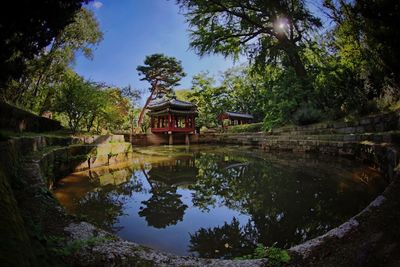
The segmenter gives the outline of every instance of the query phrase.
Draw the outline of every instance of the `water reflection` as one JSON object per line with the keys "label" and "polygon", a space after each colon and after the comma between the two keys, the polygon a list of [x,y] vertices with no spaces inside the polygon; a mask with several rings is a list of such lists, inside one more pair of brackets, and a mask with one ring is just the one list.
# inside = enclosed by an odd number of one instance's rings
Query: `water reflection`
{"label": "water reflection", "polygon": [[155,189],[157,190],[152,189],[150,193],[152,194],[151,198],[145,201],[140,202],[144,205],[139,208],[142,209],[138,212],[139,216],[144,217],[146,220],[149,226],[152,226],[156,228],[164,228],[170,225],[174,225],[180,221],[182,221],[185,211],[188,206],[184,204],[180,199],[182,195],[176,193],[177,188],[173,186],[171,187],[161,188]]}
{"label": "water reflection", "polygon": [[193,146],[189,149],[183,147],[175,146],[142,149],[135,157],[136,161],[125,166],[103,169],[88,173],[74,174],[62,180],[55,191],[56,197],[72,212],[86,216],[89,220],[106,229],[113,229],[124,238],[156,248],[183,255],[192,253],[202,257],[212,257],[229,258],[251,253],[258,242],[268,246],[275,243],[279,246],[286,248],[321,234],[340,224],[363,208],[383,189],[385,185],[379,174],[357,163],[345,159],[319,158],[308,155],[295,157],[291,154],[266,154],[259,151],[233,147]]}
{"label": "water reflection", "polygon": [[225,222],[224,225],[211,228],[201,228],[193,234],[190,234],[190,241],[189,250],[196,253],[199,256],[205,258],[232,258],[253,253],[258,241],[258,233],[256,228],[252,224],[250,220],[244,227],[240,226],[240,222],[234,217],[230,223]]}

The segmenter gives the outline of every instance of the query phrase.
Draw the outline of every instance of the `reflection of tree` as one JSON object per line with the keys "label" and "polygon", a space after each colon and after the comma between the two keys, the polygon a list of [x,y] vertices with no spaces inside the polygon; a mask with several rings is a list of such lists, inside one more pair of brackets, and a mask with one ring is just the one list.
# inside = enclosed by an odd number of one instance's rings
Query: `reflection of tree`
{"label": "reflection of tree", "polygon": [[[222,155],[208,153],[206,154],[199,154],[196,160],[196,166],[198,169],[197,183],[189,187],[194,191],[192,198],[193,204],[203,210],[208,210],[210,206],[215,206],[217,199],[214,195],[219,195],[224,196],[224,204],[231,208],[236,205],[233,203],[227,203],[234,199],[238,201],[243,199],[246,188],[242,188],[235,186],[235,190],[231,190],[231,185],[241,181],[243,176],[248,168],[248,162],[243,163],[239,162],[247,160],[240,157],[229,157]],[[235,204],[239,207],[243,206],[240,202]]]}
{"label": "reflection of tree", "polygon": [[119,216],[123,216],[123,206],[133,193],[142,191],[142,184],[134,177],[127,182],[119,185],[113,185],[109,184],[100,188],[97,188],[87,193],[84,197],[79,200],[76,211],[77,215],[85,216],[91,222],[100,227],[107,230],[113,230],[113,226],[117,221]]}
{"label": "reflection of tree", "polygon": [[[240,155],[230,154],[229,157],[222,155],[207,153],[196,158],[196,166],[199,170],[197,182],[189,188],[193,190],[193,204],[201,209],[206,209],[211,205],[219,204],[246,214],[250,215],[252,223],[257,230],[256,242],[269,246],[275,243],[281,247],[288,247],[323,233],[357,212],[357,207],[347,204],[355,198],[364,199],[369,198],[359,190],[348,188],[346,192],[338,192],[337,187],[338,180],[330,178],[335,176],[332,170],[310,169],[289,160],[284,163],[294,165],[289,167],[263,160],[254,159],[246,165],[236,163],[243,161]],[[204,245],[198,240],[208,240],[211,244],[215,236],[221,236],[220,231],[230,229],[226,226],[215,230],[203,230],[195,234],[193,239],[196,245],[192,245],[192,251],[197,251],[204,256],[213,255],[216,248]],[[230,252],[226,255],[221,254],[223,250],[218,249],[221,256],[230,257]]]}
{"label": "reflection of tree", "polygon": [[193,179],[193,174],[188,176],[187,175],[179,176],[173,174],[180,168],[182,168],[191,170],[195,168],[186,165],[190,161],[183,161],[181,166],[177,164],[177,160],[173,161],[168,161],[153,165],[151,169],[147,172],[145,170],[143,164],[141,167],[143,174],[151,188],[150,193],[153,195],[147,200],[141,202],[146,207],[140,207],[139,216],[144,217],[149,225],[158,228],[165,228],[170,225],[174,225],[183,219],[184,214],[187,207],[181,200],[181,195],[176,193],[177,188],[175,184],[179,184],[184,181]]}
{"label": "reflection of tree", "polygon": [[231,258],[248,254],[251,254],[256,246],[257,234],[256,230],[249,221],[245,227],[241,227],[237,219],[233,218],[232,222],[229,224],[225,222],[223,226],[211,228],[201,228],[195,233],[190,235],[190,243],[189,252],[197,252],[199,257],[208,258]]}
{"label": "reflection of tree", "polygon": [[164,228],[170,225],[174,225],[181,221],[182,221],[187,205],[183,204],[180,198],[182,196],[176,193],[176,187],[171,187],[152,189],[151,191],[152,195],[150,199],[142,202],[146,207],[142,207],[138,214],[142,217],[146,217],[145,218],[149,226],[152,226],[156,228]]}

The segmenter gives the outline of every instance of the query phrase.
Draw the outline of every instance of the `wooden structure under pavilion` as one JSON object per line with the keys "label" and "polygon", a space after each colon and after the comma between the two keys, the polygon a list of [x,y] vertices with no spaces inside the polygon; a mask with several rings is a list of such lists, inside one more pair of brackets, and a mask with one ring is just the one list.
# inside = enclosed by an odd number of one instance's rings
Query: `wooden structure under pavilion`
{"label": "wooden structure under pavilion", "polygon": [[196,129],[195,124],[195,118],[197,115],[197,110],[196,105],[189,102],[172,99],[169,100],[165,99],[161,99],[153,102],[148,106],[149,112],[147,113],[151,118],[151,132],[155,134],[169,134],[169,144],[172,145],[173,143],[173,133],[181,133],[185,134],[185,143],[189,145],[189,134],[195,134]]}
{"label": "wooden structure under pavilion", "polygon": [[249,114],[233,112],[224,112],[218,116],[218,120],[220,120],[222,125],[224,126],[223,123],[224,120],[229,120],[229,125],[236,125],[247,124],[252,123],[253,119],[253,116]]}

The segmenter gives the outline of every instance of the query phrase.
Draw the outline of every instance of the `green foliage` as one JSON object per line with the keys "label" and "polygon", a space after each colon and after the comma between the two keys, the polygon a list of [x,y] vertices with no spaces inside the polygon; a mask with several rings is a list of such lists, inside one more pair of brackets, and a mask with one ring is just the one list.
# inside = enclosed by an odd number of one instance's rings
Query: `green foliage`
{"label": "green foliage", "polygon": [[57,236],[50,236],[45,239],[48,241],[49,250],[59,256],[70,256],[85,247],[89,247],[97,245],[101,243],[107,242],[111,238],[109,237],[104,236],[102,237],[94,236],[87,239],[80,240],[75,240],[66,244],[65,243],[65,238]]}
{"label": "green foliage", "polygon": [[7,141],[10,137],[8,134],[2,131],[0,131],[0,142],[5,141]]}
{"label": "green foliage", "polygon": [[252,254],[234,258],[238,260],[251,259],[255,259],[268,258],[268,266],[277,267],[283,266],[284,265],[289,262],[291,258],[287,251],[273,246],[267,247],[259,243],[255,249],[253,254]]}
{"label": "green foliage", "polygon": [[38,56],[26,62],[27,67],[22,76],[17,80],[13,80],[9,85],[7,91],[4,92],[4,97],[9,101],[31,110],[39,114],[52,109],[56,94],[56,85],[62,83],[65,74],[73,63],[77,52],[81,52],[88,58],[92,58],[92,47],[98,44],[102,39],[102,33],[99,28],[99,25],[92,11],[83,8],[75,14],[73,23],[70,24],[57,35],[49,47],[41,51]]}
{"label": "green foliage", "polygon": [[262,131],[263,127],[263,123],[259,122],[261,123],[255,123],[247,124],[232,126],[228,127],[228,132],[234,133],[249,132],[258,132]]}
{"label": "green foliage", "polygon": [[[329,14],[328,21],[334,25],[325,31],[323,35],[311,35],[308,42],[304,42],[304,34],[309,33],[319,25],[319,21],[310,15],[303,1],[286,2],[279,6],[284,12],[285,18],[280,17],[281,12],[274,12],[276,7],[268,1],[215,1],[177,0],[178,4],[182,7],[190,24],[192,32],[191,46],[201,55],[209,53],[221,53],[226,56],[246,51],[254,64],[250,68],[239,70],[232,69],[225,72],[220,86],[216,86],[214,80],[208,82],[206,76],[194,78],[192,99],[199,104],[199,125],[210,128],[217,125],[216,116],[222,111],[238,111],[254,114],[258,121],[264,119],[264,129],[270,129],[287,123],[304,124],[316,122],[322,119],[337,119],[346,116],[359,116],[395,108],[400,99],[399,80],[398,55],[399,30],[397,29],[398,17],[394,11],[399,9],[399,4],[388,0],[381,1],[369,0],[367,5],[362,1],[324,1],[324,11]],[[277,22],[282,23],[283,30],[275,27]],[[289,34],[284,30],[286,26],[294,31]],[[297,42],[291,43],[295,38]]]}
{"label": "green foliage", "polygon": [[97,93],[92,83],[86,81],[82,78],[73,73],[65,76],[65,81],[58,87],[59,93],[56,99],[55,111],[62,113],[65,113],[68,119],[68,125],[72,131],[76,132],[78,130],[79,126],[85,115],[89,114],[91,112],[99,106],[98,99],[96,93]]}
{"label": "green foliage", "polygon": [[[129,96],[119,89],[83,81],[74,84],[75,89],[67,90],[66,85],[73,83],[68,77],[77,52],[80,52],[88,58],[92,58],[92,48],[100,42],[103,36],[93,12],[80,6],[82,1],[71,1],[64,5],[57,1],[51,4],[52,14],[44,12],[25,12],[23,18],[16,20],[16,16],[0,16],[0,34],[5,42],[0,47],[1,55],[0,98],[41,115],[48,111],[58,111],[57,118],[68,123],[71,129],[92,131],[132,129],[136,120],[142,131],[147,131],[149,125],[144,116],[144,111],[150,101],[163,96],[180,98],[198,104],[199,116],[196,121],[198,126],[210,128],[218,126],[217,116],[224,111],[234,111],[252,114],[256,121],[263,121],[263,129],[268,130],[288,123],[303,124],[317,122],[322,119],[336,119],[350,116],[355,117],[381,111],[393,110],[399,106],[400,96],[400,72],[399,61],[400,31],[398,27],[400,5],[395,1],[387,0],[323,1],[323,11],[318,16],[328,15],[325,19],[330,26],[321,34],[314,31],[321,26],[320,19],[311,13],[305,2],[300,0],[275,2],[259,0],[176,0],[186,17],[191,30],[191,46],[199,54],[217,53],[238,58],[241,53],[246,53],[250,62],[247,67],[232,68],[224,72],[219,81],[205,73],[194,75],[191,90],[180,90],[175,94],[173,89],[185,75],[179,60],[162,54],[155,54],[145,57],[144,65],[136,67],[142,80],[149,81],[150,94],[140,114],[133,108],[138,97],[137,91],[133,90],[134,95]],[[22,5],[22,10],[47,10],[48,3]],[[72,113],[68,100],[60,101],[64,97],[74,97],[73,101],[83,106]],[[18,7],[14,5],[6,12],[12,14],[17,13]]]}
{"label": "green foliage", "polygon": [[215,80],[206,73],[201,73],[194,76],[192,82],[192,92],[189,97],[190,101],[197,105],[198,114],[198,118],[196,118],[196,126],[200,127],[204,126],[208,128],[212,128],[218,126],[217,116],[226,109],[225,102],[225,97],[224,93],[223,88],[215,86]]}
{"label": "green foliage", "polygon": [[293,70],[289,70],[274,68],[267,68],[265,74],[265,84],[267,88],[265,92],[267,100],[264,104],[265,115],[264,120],[264,130],[268,130],[292,121],[292,117],[296,110],[307,100],[311,101],[313,100],[312,93],[313,95],[312,89],[305,87],[303,82],[294,75]]}
{"label": "green foliage", "polygon": [[182,89],[178,90],[175,90],[175,97],[180,100],[185,101],[189,101],[190,103],[191,99],[191,90],[189,89]]}
{"label": "green foliage", "polygon": [[0,13],[0,36],[2,41],[0,45],[0,92],[4,90],[6,82],[12,78],[19,79],[26,66],[25,63],[39,54],[41,50],[48,46],[54,38],[58,36],[65,26],[72,22],[75,14],[81,7],[84,0],[72,0],[70,1],[56,0],[54,1],[42,1],[12,2],[8,3],[7,8],[3,8]]}
{"label": "green foliage", "polygon": [[184,11],[191,28],[191,46],[201,55],[209,53],[220,53],[226,56],[231,55],[238,56],[241,52],[245,52],[263,68],[266,63],[277,63],[283,60],[287,64],[294,68],[298,77],[306,78],[306,71],[300,55],[302,47],[306,45],[305,40],[306,34],[321,25],[319,19],[313,16],[306,6],[304,1],[282,1],[278,3],[261,0],[250,1],[226,0],[176,0]]}
{"label": "green foliage", "polygon": [[180,61],[173,57],[169,57],[162,54],[152,54],[154,55],[146,56],[144,63],[146,65],[141,65],[137,67],[137,72],[138,70],[140,76],[144,76],[140,79],[143,81],[147,81],[151,84],[150,91],[154,96],[158,96],[170,92],[174,86],[178,86],[180,79],[186,75],[183,71]]}
{"label": "green foliage", "polygon": [[322,118],[322,116],[321,111],[317,109],[310,105],[305,105],[303,106],[302,106],[294,113],[293,118],[294,123],[298,125],[305,125],[320,122]]}
{"label": "green foliage", "polygon": [[278,267],[283,265],[289,262],[291,258],[290,257],[290,256],[286,250],[280,249],[273,246],[266,248],[266,255],[269,261],[269,265],[273,267]]}
{"label": "green foliage", "polygon": [[62,115],[66,116],[69,128],[74,132],[78,130],[84,129],[89,132],[95,127],[97,134],[103,129],[111,130],[120,129],[126,120],[128,120],[129,112],[131,108],[131,104],[130,100],[123,96],[123,92],[117,88],[104,88],[91,82],[86,81],[72,72],[64,77],[65,81],[57,88],[58,92],[55,104],[55,110]]}
{"label": "green foliage", "polygon": [[220,85],[217,85],[215,79],[206,73],[201,73],[193,77],[191,90],[187,97],[188,100],[196,104],[198,107],[199,116],[196,120],[196,124],[201,127],[211,128],[216,127],[219,123],[217,119],[219,114],[227,111],[231,111],[252,114],[254,117],[255,121],[261,121],[265,115],[265,103],[268,99],[267,91],[265,87],[264,77],[251,71],[251,68],[243,66],[242,67],[232,68],[224,72],[222,78]]}
{"label": "green foliage", "polygon": [[[329,68],[317,67],[322,70],[317,83],[321,86],[321,80],[325,84],[324,91],[329,92],[331,99],[336,101],[341,107],[332,109],[344,114],[351,114],[363,115],[367,113],[377,111],[372,102],[379,102],[387,93],[387,87],[395,87],[397,92],[392,99],[394,104],[399,98],[399,68],[392,63],[398,61],[399,53],[397,48],[400,43],[400,37],[398,27],[399,19],[396,13],[400,7],[395,1],[386,0],[382,1],[370,0],[368,1],[325,1],[324,5],[331,18],[334,25],[326,41],[327,51],[324,64]],[[381,104],[377,105],[384,108],[392,104]],[[320,79],[325,75],[326,79]]]}

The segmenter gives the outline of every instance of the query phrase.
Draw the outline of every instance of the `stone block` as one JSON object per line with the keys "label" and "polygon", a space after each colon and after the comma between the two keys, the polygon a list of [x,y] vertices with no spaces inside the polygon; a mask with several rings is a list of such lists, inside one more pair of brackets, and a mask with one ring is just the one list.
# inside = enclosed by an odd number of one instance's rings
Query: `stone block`
{"label": "stone block", "polygon": [[98,155],[98,156],[91,158],[90,158],[89,162],[90,168],[100,167],[101,166],[105,166],[109,165],[109,159],[108,155]]}

